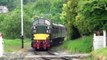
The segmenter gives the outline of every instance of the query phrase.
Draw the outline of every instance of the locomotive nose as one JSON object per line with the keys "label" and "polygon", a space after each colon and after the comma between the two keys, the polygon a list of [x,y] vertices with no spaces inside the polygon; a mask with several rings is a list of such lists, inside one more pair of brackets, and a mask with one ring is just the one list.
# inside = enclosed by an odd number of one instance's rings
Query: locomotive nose
{"label": "locomotive nose", "polygon": [[32,43],[32,47],[38,49],[45,49],[45,50],[49,48],[50,48],[50,47],[49,34],[36,34],[32,35],[34,36],[33,40],[36,41]]}

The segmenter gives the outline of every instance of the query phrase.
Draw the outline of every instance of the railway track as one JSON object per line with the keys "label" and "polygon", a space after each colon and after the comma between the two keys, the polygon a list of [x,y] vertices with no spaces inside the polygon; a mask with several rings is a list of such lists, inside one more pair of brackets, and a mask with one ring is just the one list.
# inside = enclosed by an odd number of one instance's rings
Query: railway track
{"label": "railway track", "polygon": [[60,57],[56,55],[52,52],[50,51],[44,51],[46,52],[42,51],[43,52],[39,51],[41,52],[35,51],[36,56],[37,55],[41,55],[41,58],[44,60],[71,60],[63,57]]}
{"label": "railway track", "polygon": [[[30,55],[26,55],[25,57],[26,59],[24,60],[81,60],[79,59],[89,56],[86,54],[78,54],[68,55],[58,54],[57,52],[53,52],[49,50],[50,51],[36,51],[32,50],[34,51],[30,51]],[[29,53],[28,52],[28,54],[29,54]]]}
{"label": "railway track", "polygon": [[60,53],[59,52],[54,50],[55,51],[48,50],[50,51],[35,51],[32,49],[28,50],[27,50],[23,52],[23,51],[15,53],[16,52],[12,53],[5,53],[4,57],[0,58],[0,60],[81,60],[79,59],[89,57],[89,55],[87,54],[71,54],[71,55]]}

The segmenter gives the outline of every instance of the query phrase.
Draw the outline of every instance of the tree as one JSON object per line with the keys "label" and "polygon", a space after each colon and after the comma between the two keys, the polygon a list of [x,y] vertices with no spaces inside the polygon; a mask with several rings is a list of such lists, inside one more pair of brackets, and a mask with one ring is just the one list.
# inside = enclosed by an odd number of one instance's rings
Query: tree
{"label": "tree", "polygon": [[[106,29],[107,31],[107,28],[104,26],[107,26],[107,21],[106,23],[107,19],[107,16],[106,18],[107,14],[107,1],[105,0],[78,0],[80,1],[76,0],[69,0],[68,5],[68,11],[69,13],[68,18],[69,16],[68,20],[69,32],[70,39],[74,38],[75,35],[78,36],[78,34],[73,32],[76,30],[72,27],[75,27],[80,35],[82,36],[83,35],[87,35],[92,34],[95,30],[99,28],[100,29]],[[63,23],[65,22],[66,18],[66,13],[65,15],[66,10],[63,9],[61,16],[61,19],[64,20]],[[62,7],[64,8],[67,6],[65,5]]]}
{"label": "tree", "polygon": [[[31,29],[32,23],[33,19],[32,21],[33,16],[37,16],[46,18],[51,19],[52,19],[57,22],[60,22],[60,18],[59,20],[60,14],[62,10],[61,7],[62,9],[62,4],[64,3],[63,1],[65,0],[47,0],[49,1],[45,0],[41,1],[42,0],[35,0],[35,1],[32,5],[27,1],[31,1],[29,0],[27,0],[24,6],[24,37],[25,37],[29,38],[31,34]],[[14,4],[13,4],[13,5],[9,3],[13,3],[12,2],[10,2],[8,3],[12,6],[15,4],[15,5],[19,5],[18,6],[14,6],[16,7],[10,11],[10,12],[6,14],[0,15],[1,19],[0,17],[0,27],[1,25],[0,31],[3,32],[6,38],[19,38],[20,36],[20,5],[16,4],[21,2],[18,0],[11,0],[9,1],[13,1]],[[12,8],[11,6],[10,8]]]}
{"label": "tree", "polygon": [[[76,15],[80,18],[76,20],[78,21],[76,22],[77,26],[78,27],[80,32],[82,33],[80,34],[84,34],[88,32],[93,33],[97,28],[104,29],[106,28],[103,28],[106,23],[107,17],[106,19],[107,11],[106,9],[107,7],[106,3],[107,5],[107,1],[102,0],[96,1],[98,0],[90,1],[84,1],[80,0],[82,1],[79,1],[78,7],[79,5],[78,9],[79,7],[78,11],[78,15]],[[80,3],[83,2],[85,3]]]}
{"label": "tree", "polygon": [[54,21],[55,22],[60,22],[58,23],[62,22],[60,20],[60,14],[62,10],[63,3],[66,1],[62,0],[46,0],[40,1],[42,0],[36,0],[34,4],[32,9],[34,14],[32,15],[40,16],[41,17],[48,18]]}

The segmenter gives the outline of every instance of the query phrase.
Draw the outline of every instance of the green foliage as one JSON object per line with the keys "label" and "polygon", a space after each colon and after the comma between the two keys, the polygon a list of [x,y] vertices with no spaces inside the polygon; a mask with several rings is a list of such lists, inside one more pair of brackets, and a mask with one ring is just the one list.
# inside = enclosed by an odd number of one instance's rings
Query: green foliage
{"label": "green foliage", "polygon": [[10,38],[8,37],[13,38],[19,37],[20,33],[20,19],[19,10],[16,10],[12,12],[7,14],[4,18],[4,19],[1,24],[2,29],[1,27],[0,29],[4,34],[5,37],[6,35],[6,38]]}
{"label": "green foliage", "polygon": [[20,0],[0,0],[0,5],[7,6],[8,7],[10,11],[14,9],[18,6],[20,6]]}
{"label": "green foliage", "polygon": [[8,3],[8,0],[0,0],[0,4],[4,5]]}
{"label": "green foliage", "polygon": [[47,0],[39,1],[41,0],[36,0],[32,8],[33,12],[32,11],[33,15],[41,17],[48,18],[55,22],[60,22],[58,23],[62,22],[60,20],[60,14],[62,10],[61,8],[62,8],[64,1],[65,0]]}
{"label": "green foliage", "polygon": [[69,36],[68,34],[69,39],[74,39],[80,37],[80,35],[78,29],[75,24],[75,19],[77,18],[75,18],[77,14],[77,5],[78,7],[77,3],[78,5],[78,0],[70,0],[72,1],[68,1],[68,22],[67,20],[68,23],[66,23],[66,19],[67,18],[66,13],[66,11],[67,5],[64,4],[62,9],[63,9],[62,13],[60,18],[65,25],[65,23],[67,24],[68,28],[68,32]]}
{"label": "green foliage", "polygon": [[[97,0],[93,1],[80,1],[78,5],[79,6],[78,9],[78,15],[76,15],[80,18],[78,20],[77,18],[76,24],[79,29],[80,27],[79,32],[80,30],[81,34],[83,34],[87,32],[91,32],[91,33],[97,29],[97,28],[102,29],[106,29],[104,28],[103,28],[106,23],[107,19],[105,16],[107,16],[107,9],[106,11],[107,5],[106,7],[107,2],[103,0],[95,1]],[[85,3],[80,3],[83,2]]]}
{"label": "green foliage", "polygon": [[73,40],[66,40],[62,46],[61,47],[71,52],[72,53],[88,53],[92,51],[92,40],[93,42],[92,36],[88,36],[87,38],[86,36],[79,39]]}
{"label": "green foliage", "polygon": [[[1,26],[0,31],[3,32],[3,33],[6,39],[7,38],[19,38],[20,36],[20,30],[21,32],[20,26],[21,28],[20,23],[20,11],[18,7],[17,9],[16,9],[13,11],[9,13],[1,15],[0,17],[3,17],[1,18],[0,19],[2,20],[0,26]],[[24,36],[29,38],[31,34],[31,22],[32,22],[30,17],[26,14],[24,14]]]}
{"label": "green foliage", "polygon": [[[107,1],[106,0],[80,0],[78,1],[78,0],[70,0],[68,1],[68,12],[70,13],[68,15],[69,18],[68,18],[68,26],[69,26],[69,31],[68,32],[69,32],[69,35],[71,40],[73,37],[75,35],[73,34],[74,31],[73,31],[74,29],[71,26],[73,26],[78,29],[80,34],[81,34],[81,37],[82,35],[86,35],[87,34],[93,33],[96,29],[104,29],[104,30],[107,30],[106,26],[107,26],[107,23],[106,23],[107,22],[107,17],[106,16],[107,16]],[[61,20],[63,20],[63,23],[65,23],[65,20],[66,20],[66,14],[65,14],[66,10],[65,9],[66,9],[66,5],[63,5],[63,8],[62,7],[63,10],[60,18],[61,18]],[[64,10],[63,8],[65,8]],[[77,34],[77,36],[79,35]],[[76,34],[76,33],[75,34]]]}
{"label": "green foliage", "polygon": [[[59,20],[60,14],[62,10],[61,7],[62,9],[62,5],[64,2],[64,0],[47,0],[49,1],[45,0],[41,1],[42,0],[32,0],[33,2],[34,3],[29,3],[32,1],[30,0],[26,0],[26,1],[24,0],[24,5],[25,3],[24,8],[24,37],[30,38],[31,34],[31,30],[32,22],[33,21],[32,18],[36,16],[47,18],[51,19],[56,22],[60,22],[60,18]],[[8,3],[10,7],[9,9],[11,9],[12,7],[12,11],[8,13],[4,14],[0,14],[0,28],[1,26],[0,31],[0,32],[4,32],[3,33],[6,39],[7,38],[19,38],[20,36],[20,30],[21,32],[20,26],[20,0],[9,0]],[[14,5],[14,9],[13,9],[12,5],[13,7]],[[7,6],[6,2],[5,3]],[[18,2],[19,4],[17,4]]]}
{"label": "green foliage", "polygon": [[65,26],[66,22],[66,4],[63,4],[62,10],[63,10],[61,14],[60,13],[61,16],[60,17],[62,24],[64,24]]}

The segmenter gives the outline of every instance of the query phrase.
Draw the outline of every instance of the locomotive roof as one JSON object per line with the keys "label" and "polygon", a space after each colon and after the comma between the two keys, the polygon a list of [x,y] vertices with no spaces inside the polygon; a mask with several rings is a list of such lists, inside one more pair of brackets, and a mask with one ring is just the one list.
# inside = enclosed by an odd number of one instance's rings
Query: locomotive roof
{"label": "locomotive roof", "polygon": [[38,19],[34,19],[33,24],[33,25],[42,24],[51,25],[51,23],[48,19],[40,18],[36,18]]}
{"label": "locomotive roof", "polygon": [[48,25],[52,25],[51,24],[55,26],[65,27],[63,26],[65,25],[53,23],[47,19],[43,18],[34,18],[33,25],[43,24],[44,26],[44,24]]}
{"label": "locomotive roof", "polygon": [[57,24],[53,23],[54,26],[58,26],[63,27],[65,26],[61,24]]}

